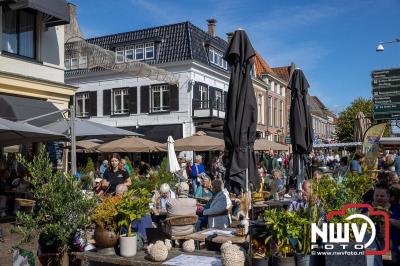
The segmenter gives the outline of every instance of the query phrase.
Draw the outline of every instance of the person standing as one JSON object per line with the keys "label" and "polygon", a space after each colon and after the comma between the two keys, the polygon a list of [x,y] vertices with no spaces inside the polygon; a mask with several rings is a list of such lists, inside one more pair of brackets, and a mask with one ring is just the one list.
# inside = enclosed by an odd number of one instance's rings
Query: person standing
{"label": "person standing", "polygon": [[350,165],[350,171],[353,173],[358,173],[356,174],[361,175],[362,173],[362,169],[361,165],[363,161],[364,157],[363,154],[357,153],[356,153],[353,160],[352,161]]}
{"label": "person standing", "polygon": [[104,172],[102,184],[102,189],[104,190],[105,194],[115,194],[117,185],[121,184],[125,184],[128,188],[131,184],[131,180],[128,173],[125,169],[126,168],[122,167],[119,154],[115,153],[110,157],[110,165],[106,171]]}
{"label": "person standing", "polygon": [[100,167],[99,172],[100,177],[103,178],[104,174],[108,167],[108,160],[103,160],[103,161]]}
{"label": "person standing", "polygon": [[202,156],[198,155],[195,158],[195,162],[192,166],[191,171],[192,188],[193,192],[194,195],[197,190],[197,186],[198,187],[200,183],[202,178],[200,177],[205,173],[205,169],[204,166],[202,162]]}

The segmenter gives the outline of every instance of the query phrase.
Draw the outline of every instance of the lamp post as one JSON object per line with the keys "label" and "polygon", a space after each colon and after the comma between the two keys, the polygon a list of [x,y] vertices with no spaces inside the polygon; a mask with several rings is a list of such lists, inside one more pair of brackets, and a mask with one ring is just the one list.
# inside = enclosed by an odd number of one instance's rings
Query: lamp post
{"label": "lamp post", "polygon": [[384,47],[383,45],[385,44],[400,43],[400,38],[396,38],[396,39],[389,41],[379,42],[376,48],[377,53],[378,52],[382,52],[384,51]]}

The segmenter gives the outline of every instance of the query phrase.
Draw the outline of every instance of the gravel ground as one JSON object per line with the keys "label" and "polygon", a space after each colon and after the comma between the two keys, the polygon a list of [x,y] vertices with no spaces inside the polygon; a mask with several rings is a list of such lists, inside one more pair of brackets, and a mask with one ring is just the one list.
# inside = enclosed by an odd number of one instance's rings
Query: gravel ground
{"label": "gravel ground", "polygon": [[[0,223],[0,234],[3,236],[0,239],[0,266],[12,266],[12,255],[11,251],[13,246],[16,246],[19,242],[21,238],[20,236],[14,233],[10,233],[13,226],[12,222],[7,223]],[[21,248],[28,250],[32,252],[36,255],[37,247],[37,241],[35,240],[31,243],[22,245]],[[40,265],[38,260],[36,257],[36,265]]]}

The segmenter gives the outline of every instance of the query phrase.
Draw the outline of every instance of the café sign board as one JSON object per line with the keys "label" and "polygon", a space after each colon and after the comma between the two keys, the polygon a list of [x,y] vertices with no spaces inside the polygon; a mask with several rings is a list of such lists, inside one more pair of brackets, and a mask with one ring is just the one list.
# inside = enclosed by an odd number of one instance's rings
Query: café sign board
{"label": "caf\u00e9 sign board", "polygon": [[396,120],[400,119],[400,68],[393,68],[391,69],[387,69],[372,71],[371,75],[372,79],[372,91],[374,107],[373,110],[374,116],[374,120]]}

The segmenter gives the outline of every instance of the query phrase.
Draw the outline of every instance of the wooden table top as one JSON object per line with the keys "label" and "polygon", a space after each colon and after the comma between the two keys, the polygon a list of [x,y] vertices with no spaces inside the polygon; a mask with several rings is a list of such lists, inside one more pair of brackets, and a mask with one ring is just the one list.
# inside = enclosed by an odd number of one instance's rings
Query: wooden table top
{"label": "wooden table top", "polygon": [[[87,265],[126,265],[137,266],[158,265],[162,265],[165,261],[161,262],[155,262],[150,260],[144,250],[140,250],[134,257],[126,258],[116,255],[111,256],[103,255],[93,251],[81,252],[76,252],[72,253],[75,258],[84,262],[93,262]],[[220,257],[219,252],[210,251],[206,250],[197,250],[191,253],[184,252],[180,249],[176,248],[172,248],[169,252],[168,257],[166,261],[182,254],[201,256],[209,256],[207,257],[215,256]]]}
{"label": "wooden table top", "polygon": [[[228,241],[230,241],[235,244],[243,244],[246,240],[246,236],[235,236],[237,235],[231,236],[226,236],[220,235],[214,238],[213,238],[212,242],[219,243],[224,243]],[[191,239],[199,241],[204,242],[208,234],[204,234],[207,232],[213,230],[235,231],[237,230],[233,228],[221,229],[217,229],[210,228],[197,232],[196,232],[186,236],[185,239]]]}

